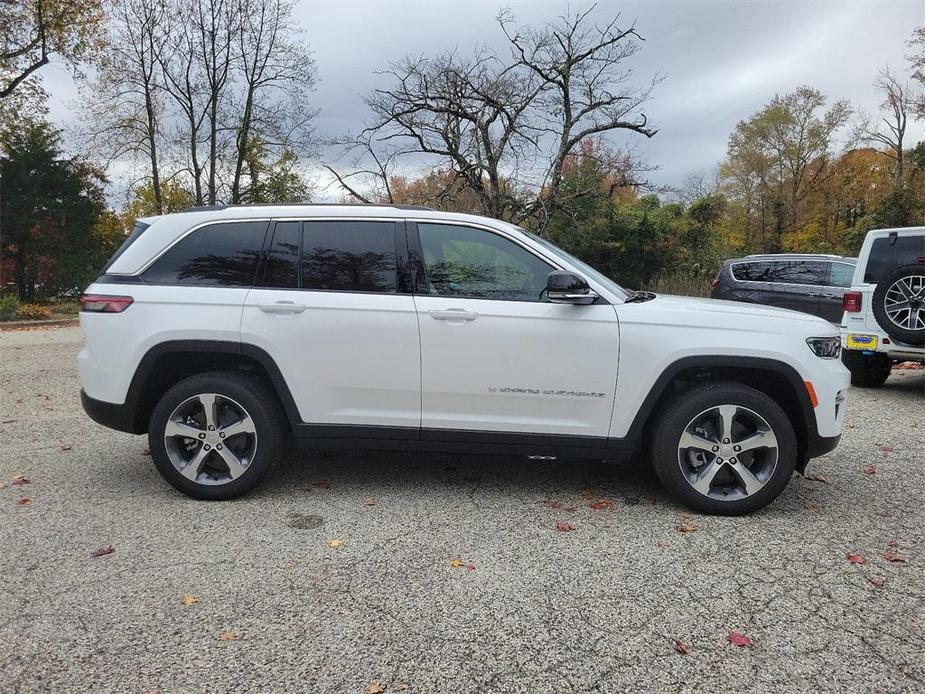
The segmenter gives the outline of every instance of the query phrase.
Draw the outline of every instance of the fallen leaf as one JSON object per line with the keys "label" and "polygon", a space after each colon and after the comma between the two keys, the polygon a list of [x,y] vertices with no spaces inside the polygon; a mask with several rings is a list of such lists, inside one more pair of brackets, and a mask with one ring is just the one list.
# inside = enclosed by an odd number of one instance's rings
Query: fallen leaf
{"label": "fallen leaf", "polygon": [[467,572],[472,572],[476,570],[476,566],[474,564],[470,563],[466,565],[466,568]]}
{"label": "fallen leaf", "polygon": [[99,557],[109,555],[114,553],[114,548],[111,544],[107,546],[103,546],[98,548],[91,553],[91,557]]}
{"label": "fallen leaf", "polygon": [[566,521],[560,521],[555,524],[555,530],[561,532],[565,532],[572,531],[575,529],[573,525]]}
{"label": "fallen leaf", "polygon": [[19,486],[25,485],[30,483],[30,479],[22,475],[18,475],[14,477],[11,483],[12,485]]}
{"label": "fallen leaf", "polygon": [[455,559],[451,560],[450,565],[453,568],[460,568],[465,565],[464,564],[459,558],[453,558]]}
{"label": "fallen leaf", "polygon": [[182,604],[188,607],[196,604],[199,602],[199,598],[191,594],[187,594],[181,600]]}
{"label": "fallen leaf", "polygon": [[386,690],[385,686],[384,686],[379,682],[372,682],[366,687],[365,694],[383,694]]}
{"label": "fallen leaf", "polygon": [[31,499],[26,497],[25,497],[18,499],[17,504],[21,506],[27,506],[32,504],[33,503]]}
{"label": "fallen leaf", "polygon": [[879,578],[873,577],[871,577],[867,578],[868,583],[869,583],[877,587],[882,587],[883,583],[883,580]]}
{"label": "fallen leaf", "polygon": [[562,504],[558,501],[550,499],[548,499],[542,502],[545,506],[551,509],[557,510],[561,508]]}
{"label": "fallen leaf", "polygon": [[674,650],[678,653],[683,655],[689,653],[689,646],[685,644],[679,640],[674,640],[673,643]]}
{"label": "fallen leaf", "polygon": [[376,502],[377,503],[376,499],[371,498],[366,500],[365,505],[369,507],[376,506]]}
{"label": "fallen leaf", "polygon": [[221,631],[218,637],[219,641],[231,641],[240,639],[237,633],[229,629]]}
{"label": "fallen leaf", "polygon": [[855,564],[865,564],[867,560],[864,556],[847,553],[846,558],[850,563]]}
{"label": "fallen leaf", "polygon": [[327,543],[329,547],[336,549],[340,547],[344,544],[345,540],[335,538],[328,541]]}
{"label": "fallen leaf", "polygon": [[871,464],[864,467],[862,470],[863,473],[869,475],[875,474],[877,471],[876,465]]}
{"label": "fallen leaf", "polygon": [[605,499],[601,499],[590,504],[589,507],[594,510],[608,510],[612,511],[616,510],[617,506],[616,502],[609,500]]}
{"label": "fallen leaf", "polygon": [[150,456],[151,454],[151,452],[149,448],[143,448],[141,454],[144,456]]}
{"label": "fallen leaf", "polygon": [[815,474],[805,475],[805,479],[811,481],[815,481],[827,484],[831,484],[831,481],[826,477],[822,475]]}
{"label": "fallen leaf", "polygon": [[880,450],[885,453],[893,452],[894,448],[893,447],[888,445],[880,446]]}
{"label": "fallen leaf", "polygon": [[898,553],[892,552],[886,552],[881,555],[887,561],[895,563],[900,562],[905,562],[906,558]]}
{"label": "fallen leaf", "polygon": [[683,533],[687,533],[697,531],[697,527],[690,521],[685,521],[687,522],[682,523],[676,527],[677,531]]}
{"label": "fallen leaf", "polygon": [[657,502],[657,501],[655,497],[645,497],[643,501],[643,504],[647,506],[654,506]]}
{"label": "fallen leaf", "polygon": [[728,633],[726,639],[734,645],[740,647],[751,647],[753,644],[752,640],[746,635],[737,631],[733,631]]}
{"label": "fallen leaf", "polygon": [[72,450],[72,446],[68,445],[61,445],[59,448],[60,451],[65,452],[70,451]]}
{"label": "fallen leaf", "polygon": [[569,513],[573,513],[577,511],[577,507],[573,506],[568,507],[564,508],[565,511]]}
{"label": "fallen leaf", "polygon": [[892,540],[887,543],[887,546],[892,548],[896,548],[900,547],[900,543],[896,540]]}
{"label": "fallen leaf", "polygon": [[657,546],[661,548],[665,548],[670,547],[670,543],[668,541],[662,540],[658,540],[656,543]]}

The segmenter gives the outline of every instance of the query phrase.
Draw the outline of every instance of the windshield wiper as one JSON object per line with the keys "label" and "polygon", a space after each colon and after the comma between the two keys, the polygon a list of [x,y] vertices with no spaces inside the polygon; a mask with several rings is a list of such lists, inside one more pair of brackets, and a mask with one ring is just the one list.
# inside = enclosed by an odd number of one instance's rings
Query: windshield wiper
{"label": "windshield wiper", "polygon": [[634,291],[623,303],[642,303],[656,298],[656,293],[645,291]]}

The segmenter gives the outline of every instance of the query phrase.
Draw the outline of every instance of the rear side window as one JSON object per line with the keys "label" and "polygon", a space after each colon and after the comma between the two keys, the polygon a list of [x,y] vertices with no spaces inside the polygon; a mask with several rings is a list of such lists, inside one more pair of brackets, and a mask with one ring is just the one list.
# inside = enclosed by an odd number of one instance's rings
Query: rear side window
{"label": "rear side window", "polygon": [[732,269],[733,275],[737,280],[787,284],[824,285],[828,278],[828,268],[826,263],[818,261],[789,260],[791,261],[757,261],[733,264]]}
{"label": "rear side window", "polygon": [[892,270],[898,267],[925,261],[925,235],[897,237],[892,244],[890,238],[880,238],[873,241],[864,277],[864,281],[868,283],[876,283]]}
{"label": "rear side window", "polygon": [[346,220],[342,221],[307,221],[303,223],[302,254],[301,272],[303,289],[393,293],[397,292],[396,226],[394,222]]}
{"label": "rear side window", "polygon": [[116,260],[133,244],[150,225],[142,222],[136,221],[131,232],[105,265],[102,270],[102,273],[106,273]]}
{"label": "rear side window", "polygon": [[142,275],[144,281],[155,284],[251,287],[254,281],[258,260],[268,225],[266,221],[214,224],[202,227],[190,233],[171,247],[147,270]]}
{"label": "rear side window", "polygon": [[262,276],[257,285],[261,287],[274,288],[299,288],[299,265],[301,234],[301,222],[293,222],[280,222],[276,224],[264,258]]}
{"label": "rear side window", "polygon": [[830,286],[847,288],[852,286],[852,282],[855,269],[855,266],[847,263],[837,262],[833,262],[829,282]]}

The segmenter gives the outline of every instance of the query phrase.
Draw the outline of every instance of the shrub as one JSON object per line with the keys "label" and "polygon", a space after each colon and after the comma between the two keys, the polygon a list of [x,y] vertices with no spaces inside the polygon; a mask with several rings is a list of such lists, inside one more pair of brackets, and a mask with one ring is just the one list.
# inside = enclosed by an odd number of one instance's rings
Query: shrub
{"label": "shrub", "polygon": [[12,320],[16,318],[20,307],[20,301],[15,295],[9,294],[4,295],[0,295],[0,320]]}
{"label": "shrub", "polygon": [[51,318],[51,312],[49,308],[38,304],[22,304],[17,311],[17,317],[26,320],[36,320]]}
{"label": "shrub", "polygon": [[49,306],[53,313],[65,315],[77,314],[79,312],[81,305],[79,301],[59,301]]}

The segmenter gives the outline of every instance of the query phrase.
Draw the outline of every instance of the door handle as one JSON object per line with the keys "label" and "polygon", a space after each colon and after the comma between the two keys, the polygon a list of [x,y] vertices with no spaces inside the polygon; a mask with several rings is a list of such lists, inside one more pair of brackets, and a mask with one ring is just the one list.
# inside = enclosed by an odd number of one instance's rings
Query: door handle
{"label": "door handle", "polygon": [[478,313],[459,308],[453,308],[442,310],[431,310],[427,312],[431,317],[437,320],[454,321],[473,321],[478,317]]}
{"label": "door handle", "polygon": [[307,306],[303,304],[299,304],[289,301],[280,301],[270,304],[258,304],[258,308],[263,312],[273,314],[289,314],[300,313],[306,310]]}

